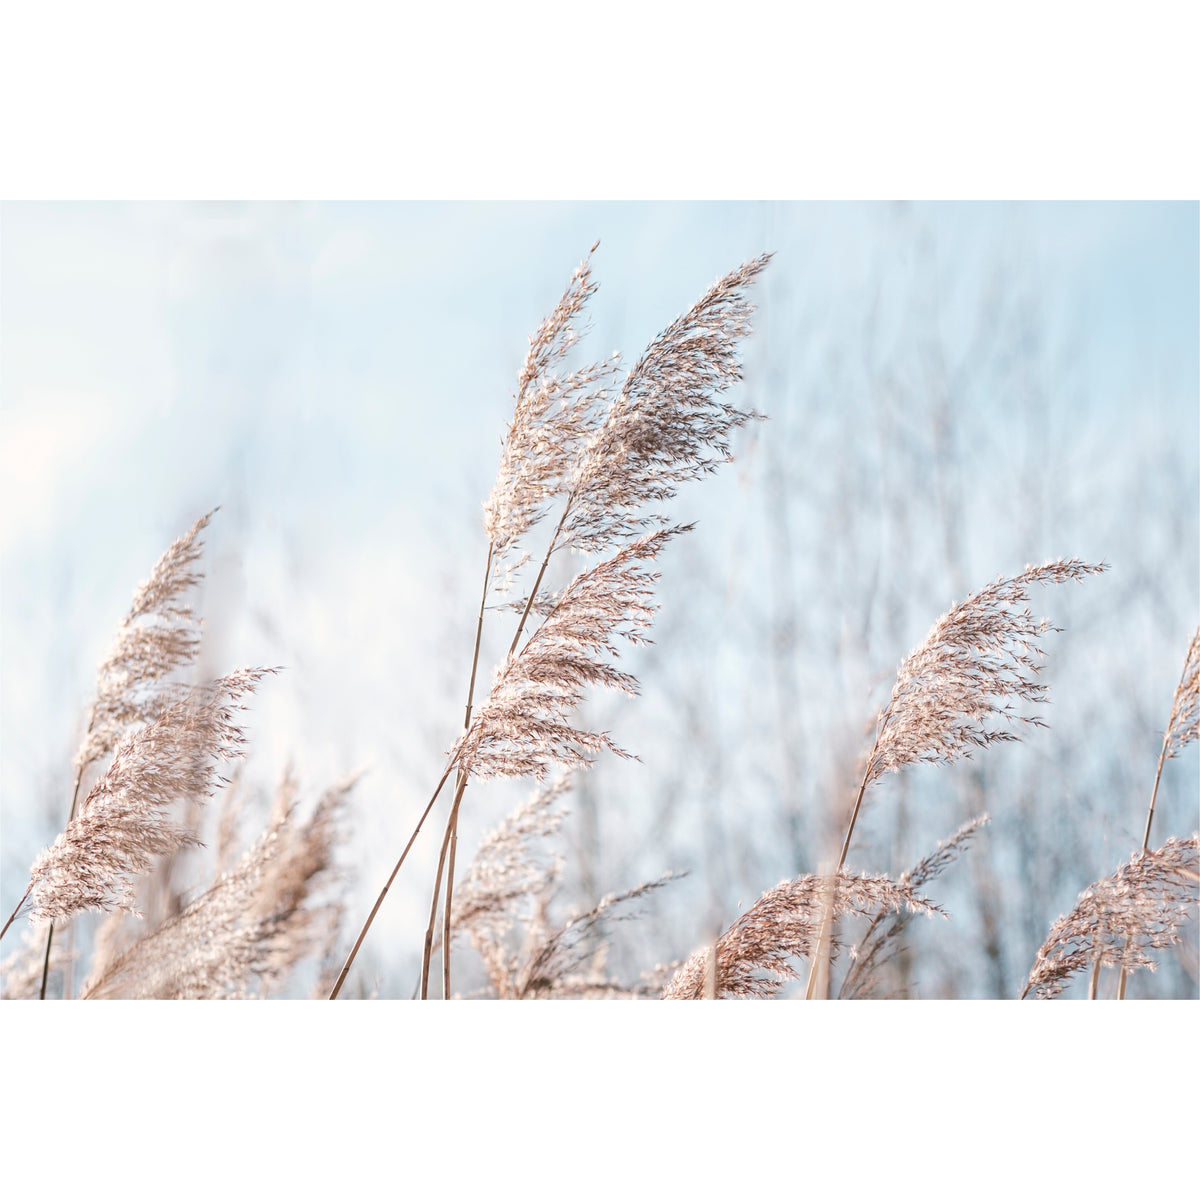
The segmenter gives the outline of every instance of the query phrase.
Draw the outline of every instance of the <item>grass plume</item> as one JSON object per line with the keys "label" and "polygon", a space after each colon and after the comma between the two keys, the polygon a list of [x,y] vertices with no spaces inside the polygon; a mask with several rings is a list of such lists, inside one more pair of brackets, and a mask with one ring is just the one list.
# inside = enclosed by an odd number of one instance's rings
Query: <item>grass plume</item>
{"label": "grass plume", "polygon": [[[541,775],[552,765],[582,767],[603,751],[621,752],[606,734],[580,729],[571,719],[587,687],[599,686],[635,693],[636,680],[613,665],[619,639],[639,644],[652,617],[653,573],[646,568],[668,541],[691,526],[670,526],[662,511],[647,511],[672,499],[682,483],[710,473],[730,457],[729,436],[755,415],[725,402],[722,395],[742,378],[737,346],[749,332],[752,307],[745,294],[771,257],[767,254],[728,273],[656,337],[616,390],[617,358],[562,374],[558,372],[576,341],[584,307],[595,291],[588,259],[577,269],[559,303],[535,333],[519,377],[514,413],[483,520],[489,540],[463,733],[449,755],[448,765],[369,915],[330,995],[335,998],[393,881],[451,773],[458,773],[437,867],[422,965],[421,996],[426,996],[444,870],[448,897],[442,915],[443,995],[448,995],[454,857],[459,809],[470,777]],[[519,604],[521,612],[506,658],[499,664],[489,697],[476,713],[473,700],[483,622],[492,575],[502,573],[504,587],[529,557],[516,551],[535,525],[557,508],[559,514],[532,583]],[[601,558],[550,599],[540,593],[549,563],[565,549]],[[538,623],[522,644],[529,617],[536,612]]]}
{"label": "grass plume", "polygon": [[1055,922],[1040,950],[1021,994],[1022,999],[1032,991],[1042,1000],[1059,995],[1072,976],[1084,970],[1094,971],[1098,965],[1122,968],[1127,974],[1141,969],[1154,970],[1156,965],[1152,952],[1178,943],[1180,926],[1196,911],[1200,835],[1187,840],[1171,838],[1159,849],[1137,852],[1113,874],[1084,889],[1072,911]]}
{"label": "grass plume", "polygon": [[325,791],[308,820],[299,822],[296,805],[290,796],[255,844],[243,854],[236,866],[154,933],[106,960],[84,985],[80,998],[220,999],[246,997],[283,982],[301,958],[327,947],[342,918],[341,898],[330,899],[322,894],[341,883],[333,854],[341,839],[340,822],[354,778]]}
{"label": "grass plume", "polygon": [[871,916],[879,909],[941,914],[940,908],[917,894],[913,885],[881,876],[854,876],[842,871],[836,875],[808,875],[784,881],[768,891],[717,939],[713,961],[713,948],[707,947],[690,956],[663,992],[663,999],[700,999],[705,995],[706,975],[714,975],[708,989],[715,998],[762,998],[774,996],[786,981],[799,978],[793,960],[815,957],[826,920],[853,913]]}
{"label": "grass plume", "polygon": [[[886,907],[876,913],[862,938],[850,951],[851,964],[844,977],[838,995],[840,999],[865,999],[871,997],[881,968],[889,961],[909,920],[909,910]],[[990,821],[990,817],[986,813],[963,825],[949,838],[939,843],[935,850],[899,876],[898,882],[903,886],[922,888],[930,881],[938,877],[966,849],[971,838]]]}
{"label": "grass plume", "polygon": [[236,671],[170,705],[149,724],[125,736],[115,747],[112,763],[89,792],[75,818],[33,865],[28,893],[32,921],[60,921],[90,909],[135,911],[133,880],[150,870],[156,860],[197,841],[191,830],[172,819],[176,806],[196,797],[211,796],[221,784],[220,765],[241,755],[246,738],[238,719],[247,698],[270,669]]}

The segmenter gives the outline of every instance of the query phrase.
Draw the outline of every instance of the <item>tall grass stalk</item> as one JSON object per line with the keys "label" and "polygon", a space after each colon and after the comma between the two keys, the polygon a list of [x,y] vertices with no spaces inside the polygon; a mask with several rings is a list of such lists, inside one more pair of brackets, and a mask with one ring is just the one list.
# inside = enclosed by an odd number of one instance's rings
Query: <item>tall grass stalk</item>
{"label": "tall grass stalk", "polygon": [[[1172,707],[1158,758],[1147,814],[1142,846],[1143,854],[1148,850],[1151,827],[1155,813],[1157,796],[1165,762],[1179,753],[1183,746],[1200,737],[1200,626],[1189,643],[1180,680],[1174,693]],[[1127,971],[1123,965],[1120,970],[1117,989],[1117,999],[1125,999]],[[1099,971],[1099,959],[1095,970]]]}
{"label": "tall grass stalk", "polygon": [[[562,506],[532,586],[521,602],[518,626],[484,703],[472,711],[474,687],[470,686],[464,732],[450,752],[446,770],[359,935],[330,997],[335,998],[381,903],[451,772],[458,773],[441,845],[423,947],[420,993],[426,999],[444,876],[447,901],[442,909],[443,995],[449,998],[454,859],[460,809],[470,777],[542,776],[552,766],[583,767],[604,750],[626,755],[607,734],[579,729],[571,721],[587,687],[599,686],[637,694],[637,680],[612,665],[618,638],[640,645],[653,616],[654,573],[648,566],[671,538],[689,529],[648,508],[670,502],[681,483],[709,474],[730,457],[729,435],[756,415],[720,401],[721,394],[742,378],[737,345],[749,333],[752,308],[743,294],[770,259],[765,254],[718,280],[698,302],[659,333],[616,389],[617,357],[562,373],[558,371],[579,337],[574,325],[595,290],[588,258],[578,267],[557,306],[531,339],[496,480],[483,513],[491,575],[503,589],[529,560],[521,542],[549,512]],[[542,587],[553,555],[575,550],[601,560],[582,571],[560,592],[544,597]],[[471,676],[475,677],[489,582],[485,576]],[[528,621],[536,613],[539,623],[526,635]]]}
{"label": "tall grass stalk", "polygon": [[[1009,698],[1028,704],[1045,703],[1047,688],[1038,681],[1041,635],[1058,631],[1046,620],[1035,620],[1026,606],[1031,586],[1079,580],[1106,569],[1105,564],[1091,565],[1076,559],[1059,559],[991,583],[950,609],[933,626],[924,641],[901,663],[890,699],[876,720],[876,734],[850,814],[835,873],[843,871],[866,790],[886,774],[916,762],[946,763],[971,756],[973,751],[994,742],[1016,740],[1020,727],[1042,725],[1038,718],[1021,715],[1010,706]],[[806,996],[813,999],[818,989],[819,955],[811,964]]]}

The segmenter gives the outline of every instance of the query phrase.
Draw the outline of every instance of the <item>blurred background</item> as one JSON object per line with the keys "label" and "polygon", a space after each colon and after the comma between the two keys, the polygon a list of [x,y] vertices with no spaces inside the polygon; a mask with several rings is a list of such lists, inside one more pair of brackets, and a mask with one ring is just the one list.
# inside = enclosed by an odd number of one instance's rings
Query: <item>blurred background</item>
{"label": "blurred background", "polygon": [[[1086,885],[1117,868],[1139,844],[1161,739],[1188,642],[1200,619],[1200,212],[1196,204],[371,204],[4,204],[0,217],[0,908],[22,896],[32,859],[62,828],[95,673],[136,586],[172,539],[220,504],[206,537],[203,671],[282,664],[254,701],[242,787],[264,799],[289,763],[309,795],[359,768],[345,861],[355,872],[343,940],[351,941],[426,801],[460,727],[485,539],[480,525],[528,338],[598,237],[588,359],[619,349],[629,364],[656,332],[738,262],[771,249],[738,401],[766,415],[738,438],[735,463],[680,494],[674,514],[698,527],[663,556],[655,644],[627,658],[643,685],[639,699],[596,697],[580,714],[642,760],[603,760],[574,786],[561,836],[563,914],[670,870],[687,872],[613,930],[610,968],[624,978],[691,953],[777,882],[835,858],[858,764],[899,662],[950,605],[994,577],[1061,555],[1110,563],[1107,575],[1034,596],[1034,608],[1064,630],[1048,640],[1049,727],[960,765],[912,768],[877,788],[857,827],[850,868],[898,875],[981,811],[993,820],[928,892],[953,919],[913,922],[882,990],[911,997],[1015,997],[1051,924]],[[393,889],[355,970],[364,993],[407,997],[414,985],[441,822],[435,816]],[[1200,775],[1195,745],[1165,767],[1152,843],[1195,832]],[[463,812],[458,867],[528,787],[475,784]],[[1131,977],[1130,996],[1196,997],[1195,933],[1155,974]],[[468,993],[479,981],[465,954],[455,976]],[[504,647],[485,641],[484,674]]]}

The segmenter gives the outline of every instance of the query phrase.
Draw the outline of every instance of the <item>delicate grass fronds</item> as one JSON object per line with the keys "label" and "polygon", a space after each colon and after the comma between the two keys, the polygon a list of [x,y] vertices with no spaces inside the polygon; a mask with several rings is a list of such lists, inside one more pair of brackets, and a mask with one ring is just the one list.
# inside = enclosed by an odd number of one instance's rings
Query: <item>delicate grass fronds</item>
{"label": "delicate grass fronds", "polygon": [[[609,924],[630,914],[630,905],[676,877],[669,874],[656,881],[605,898],[588,911],[559,924],[551,921],[547,912],[561,875],[562,856],[546,847],[567,814],[561,802],[571,785],[569,774],[541,787],[482,840],[459,892],[452,923],[452,936],[466,935],[481,957],[492,994],[504,999],[571,998],[657,994],[653,979],[627,985],[610,978],[605,967],[605,941]],[[519,943],[511,936],[518,925],[524,931]]]}
{"label": "delicate grass fronds", "polygon": [[[549,505],[567,490],[578,460],[579,446],[597,424],[597,415],[610,397],[610,389],[620,362],[618,356],[564,373],[557,372],[585,330],[576,329],[576,323],[598,286],[591,277],[590,254],[575,272],[558,305],[533,336],[518,381],[513,418],[505,438],[496,480],[484,509],[484,525],[492,550],[492,566],[514,571],[527,560],[527,555],[516,562],[509,561],[520,540],[545,516]],[[501,588],[507,588],[507,579],[501,579]]]}
{"label": "delicate grass fronds", "polygon": [[556,834],[566,813],[560,802],[570,787],[570,777],[564,775],[540,789],[484,838],[456,895],[451,934],[465,934],[486,962],[517,921],[532,919],[537,897],[552,891],[561,877],[562,856],[540,852],[539,844]]}
{"label": "delicate grass fronds", "polygon": [[[848,951],[852,961],[839,990],[839,999],[870,999],[876,985],[879,971],[892,957],[899,944],[899,936],[908,924],[909,912],[888,907],[876,913],[860,941]],[[951,837],[939,843],[936,849],[899,877],[899,884],[922,889],[927,882],[939,876],[967,847],[968,842],[991,818],[985,814],[961,826]]]}
{"label": "delicate grass fronds", "polygon": [[642,980],[632,986],[623,984],[607,975],[607,942],[612,922],[636,916],[629,906],[681,876],[668,872],[656,880],[644,883],[626,891],[607,895],[593,907],[556,927],[548,921],[543,901],[528,929],[525,944],[520,954],[512,958],[503,977],[493,976],[492,981],[500,998],[526,999],[628,997],[656,994],[655,981]]}
{"label": "delicate grass fronds", "polygon": [[297,961],[326,946],[342,915],[341,899],[313,899],[341,880],[334,864],[334,849],[341,837],[338,824],[354,778],[327,790],[306,822],[298,823],[294,804],[272,822],[256,844],[243,855],[235,870],[228,872],[172,920],[107,963],[85,983],[80,998],[222,999],[247,997],[284,981]]}
{"label": "delicate grass fronds", "polygon": [[[214,509],[197,520],[188,532],[176,540],[158,560],[149,578],[136,589],[131,608],[118,630],[114,644],[99,668],[96,697],[89,712],[86,734],[75,756],[75,778],[67,821],[75,819],[83,776],[88,767],[103,759],[127,732],[153,719],[174,701],[185,699],[188,689],[163,682],[173,671],[194,661],[200,646],[199,621],[182,598],[203,576],[193,570],[202,549],[197,537],[211,519]],[[40,994],[44,999],[51,962],[54,922],[47,929]],[[4,930],[13,922],[10,916]]]}
{"label": "delicate grass fronds", "polygon": [[98,672],[97,693],[89,714],[87,733],[75,757],[77,773],[106,756],[126,733],[138,725],[155,719],[168,704],[185,698],[181,689],[162,686],[162,681],[174,671],[193,662],[200,647],[200,625],[194,611],[182,600],[185,593],[200,582],[203,574],[194,569],[203,549],[198,537],[211,520],[212,512],[203,516],[165,551],[146,580],[136,590],[130,610],[119,628],[113,645]]}
{"label": "delicate grass fronds", "polygon": [[170,704],[149,724],[126,735],[116,746],[112,763],[88,793],[77,814],[53,845],[41,854],[31,870],[31,920],[63,920],[87,909],[136,911],[133,882],[152,868],[157,860],[197,841],[193,831],[175,821],[173,809],[189,800],[208,797],[224,782],[218,772],[221,764],[242,755],[245,737],[237,716],[244,710],[243,700],[272,669],[238,670],[190,693],[187,698]]}
{"label": "delicate grass fronds", "polygon": [[1180,680],[1173,697],[1172,706],[1159,755],[1147,816],[1142,846],[1143,850],[1148,849],[1151,827],[1156,807],[1157,795],[1165,761],[1179,754],[1183,747],[1200,737],[1200,626],[1190,641]]}
{"label": "delicate grass fronds", "polygon": [[997,742],[1017,740],[1020,727],[1043,725],[1039,719],[1016,712],[1011,701],[1037,705],[1046,701],[1048,688],[1037,680],[1043,653],[1039,640],[1046,632],[1060,632],[1049,621],[1035,619],[1026,605],[1031,586],[1079,580],[1107,569],[1106,564],[1092,565],[1076,559],[1059,559],[994,582],[967,597],[937,620],[923,642],[902,663],[889,701],[877,719],[875,741],[867,760],[838,863],[843,867],[865,790],[885,774],[917,762],[947,763],[971,756],[975,749]]}
{"label": "delicate grass fronds", "polygon": [[[833,919],[852,912],[870,916],[878,910],[907,908],[911,911],[945,915],[939,907],[918,895],[912,885],[881,876],[854,876],[843,871],[836,875],[808,875],[784,881],[766,893],[717,939],[715,979],[711,988],[716,998],[774,996],[785,981],[799,977],[792,960],[812,957],[819,943],[824,909],[830,908]],[[704,995],[706,973],[711,971],[709,946],[690,957],[663,992],[663,999],[699,999]]]}
{"label": "delicate grass fronds", "polygon": [[[1174,693],[1171,710],[1160,750],[1145,823],[1142,850],[1148,850],[1151,829],[1156,809],[1157,797],[1165,762],[1179,753],[1183,747],[1200,736],[1200,626],[1189,643],[1180,680]],[[1123,966],[1118,976],[1117,999],[1124,999],[1128,972]],[[1093,973],[1092,996],[1099,976],[1099,962]]]}
{"label": "delicate grass fronds", "polygon": [[1046,632],[1062,632],[1046,620],[1036,620],[1025,606],[1032,586],[1067,582],[1107,570],[1106,564],[1090,565],[1076,559],[1058,560],[991,583],[952,608],[935,623],[923,643],[902,662],[890,700],[879,720],[879,732],[865,772],[868,785],[886,773],[916,762],[952,762],[994,742],[1016,740],[1019,727],[1042,725],[1038,718],[1017,714],[1009,700],[1033,704],[1045,703],[1047,688],[1038,681],[1039,659],[1045,654],[1038,640]]}
{"label": "delicate grass fronds", "polygon": [[[28,926],[23,931],[20,946],[0,963],[0,998],[7,1000],[38,999],[41,991],[46,955],[46,941],[43,931]],[[49,963],[49,972],[65,971],[75,957],[61,941],[54,944]]]}
{"label": "delicate grass fronds", "polygon": [[1165,736],[1168,758],[1176,756],[1185,745],[1200,738],[1200,626],[1190,641],[1180,682],[1176,690]]}
{"label": "delicate grass fronds", "polygon": [[737,354],[739,342],[751,332],[750,318],[755,308],[744,295],[773,256],[765,253],[719,279],[689,311],[676,319],[654,339],[633,368],[598,427],[583,448],[559,545],[598,555],[666,520],[661,513],[646,514],[646,506],[666,504],[682,483],[712,472],[730,457],[729,435],[756,415],[720,401],[719,397],[743,377]]}
{"label": "delicate grass fronds", "polygon": [[1155,970],[1156,963],[1150,952],[1178,943],[1180,926],[1197,907],[1196,868],[1200,859],[1200,835],[1184,841],[1173,837],[1157,850],[1139,851],[1113,874],[1083,890],[1073,910],[1055,922],[1038,955],[1021,995],[1034,991],[1043,999],[1057,996],[1074,974],[1101,966],[1120,966],[1127,974],[1140,969]]}
{"label": "delicate grass fronds", "polygon": [[[576,729],[569,719],[590,685],[636,692],[636,679],[612,665],[618,637],[638,644],[652,617],[653,574],[645,568],[670,538],[690,526],[668,527],[665,515],[643,511],[672,499],[682,482],[710,473],[730,457],[729,435],[753,416],[719,399],[741,376],[736,346],[749,331],[752,308],[743,293],[770,260],[766,254],[720,279],[690,310],[657,336],[626,378],[617,396],[609,398],[615,359],[560,376],[555,372],[576,339],[574,324],[594,290],[588,261],[578,269],[554,312],[535,334],[519,379],[515,410],[483,521],[489,544],[463,735],[452,750],[448,765],[364,924],[330,995],[336,998],[357,953],[412,844],[452,772],[458,776],[439,856],[422,964],[421,996],[426,997],[443,870],[450,863],[443,921],[443,993],[448,993],[453,866],[459,808],[470,776],[543,776],[549,766],[582,767],[604,750],[623,753],[606,734]],[[516,568],[506,557],[552,506],[560,503],[562,508],[487,701],[473,717],[472,702],[483,620],[493,567]],[[538,594],[552,555],[565,548],[610,558],[582,572],[546,606]],[[536,605],[541,623],[521,646],[526,624]]]}
{"label": "delicate grass fronds", "polygon": [[488,697],[452,753],[452,763],[469,775],[486,777],[533,775],[540,778],[553,765],[571,768],[588,765],[593,755],[605,750],[630,758],[606,734],[580,730],[569,720],[589,685],[636,694],[637,680],[608,661],[618,655],[612,640],[618,637],[639,646],[654,615],[653,588],[659,575],[648,567],[671,537],[691,527],[683,526],[649,533],[621,549],[614,557],[578,575],[520,651],[501,665]]}

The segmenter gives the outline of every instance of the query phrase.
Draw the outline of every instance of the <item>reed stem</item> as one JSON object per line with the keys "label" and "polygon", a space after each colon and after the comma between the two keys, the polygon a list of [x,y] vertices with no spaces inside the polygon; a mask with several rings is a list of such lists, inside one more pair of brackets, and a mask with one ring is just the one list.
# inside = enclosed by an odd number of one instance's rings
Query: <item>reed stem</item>
{"label": "reed stem", "polygon": [[[890,715],[890,711],[884,715],[877,730],[875,742],[865,768],[843,841],[838,861],[833,873],[833,885],[836,889],[837,879],[845,865],[852,836],[875,761],[880,739],[887,726]],[[812,999],[815,991],[820,954],[812,959],[806,990],[806,999]]]}
{"label": "reed stem", "polygon": [[417,824],[410,838],[379,895],[356,940],[328,998],[332,1000],[336,999],[342,987],[360,948],[389,890],[450,774],[455,765],[452,760],[447,767]]}
{"label": "reed stem", "polygon": [[[39,999],[44,1000],[46,996],[52,942],[56,924],[52,921],[49,926],[44,957],[42,976],[39,993]],[[68,826],[76,814],[79,791],[81,785],[83,766],[77,768],[72,801],[67,822]],[[91,734],[94,718],[94,714],[90,721],[87,733]]]}
{"label": "reed stem", "polygon": [[[443,922],[442,956],[443,960],[443,998],[449,999],[449,968],[453,878],[459,808],[467,785],[467,778],[462,772],[444,836],[435,887],[433,904],[424,947],[421,982],[421,998],[426,999],[438,897],[440,890],[443,864],[448,852],[446,900]],[[544,556],[506,657],[510,659],[516,654],[518,645],[549,563],[574,500],[574,492],[568,498]],[[469,728],[473,694],[479,654],[482,625],[494,546],[490,545],[477,625],[475,648],[464,728]]]}
{"label": "reed stem", "polygon": [[2,938],[16,918],[22,906],[28,898],[32,890],[32,881],[20,900],[0,932],[0,938]]}

